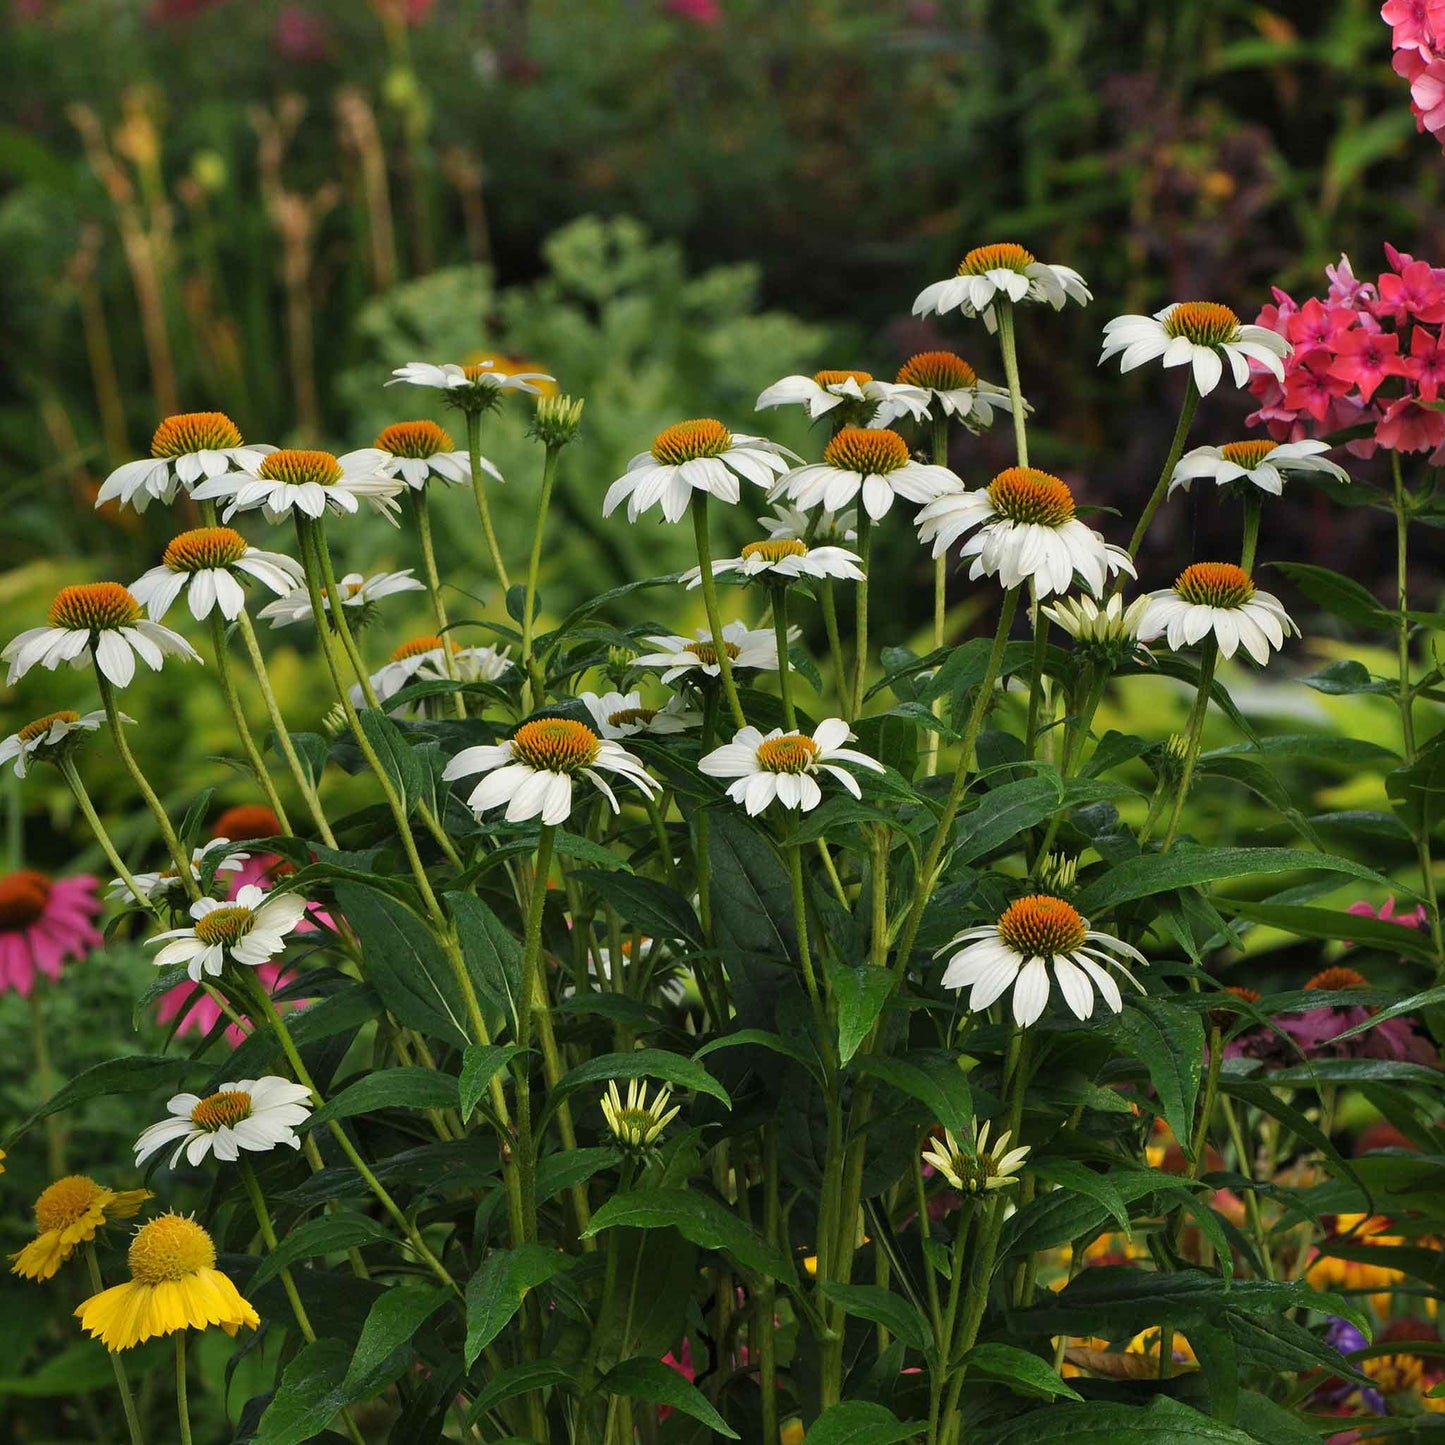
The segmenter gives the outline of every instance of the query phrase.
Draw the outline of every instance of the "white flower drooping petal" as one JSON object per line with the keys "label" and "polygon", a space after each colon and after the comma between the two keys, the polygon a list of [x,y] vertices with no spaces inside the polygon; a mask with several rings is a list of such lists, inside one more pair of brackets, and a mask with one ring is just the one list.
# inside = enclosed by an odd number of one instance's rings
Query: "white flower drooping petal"
{"label": "white flower drooping petal", "polygon": [[918,295],[913,306],[913,315],[943,314],[956,309],[968,317],[982,316],[990,332],[996,328],[995,301],[1002,299],[1010,303],[1043,302],[1060,311],[1070,299],[1085,306],[1093,297],[1080,274],[1069,267],[1040,262],[1029,251],[1015,243],[996,243],[973,248],[960,263],[956,275],[931,284]]}
{"label": "white flower drooping petal", "polygon": [[[660,652],[640,655],[633,659],[634,666],[662,668],[661,681],[667,686],[691,673],[715,679],[720,673],[718,654],[710,631],[702,627],[690,638],[679,635],[660,635],[647,638]],[[747,669],[779,670],[777,635],[770,629],[749,630],[742,621],[733,621],[723,627],[723,645],[734,672]]]}
{"label": "white flower drooping petal", "polygon": [[803,509],[820,506],[831,512],[839,512],[861,495],[861,505],[874,522],[886,515],[897,498],[923,503],[963,484],[949,469],[912,460],[905,440],[894,431],[850,426],[842,428],[824,449],[824,461],[795,468],[777,482],[770,497],[783,497]]}
{"label": "white flower drooping petal", "polygon": [[301,923],[308,905],[306,899],[295,893],[267,892],[254,884],[242,885],[232,901],[226,902],[204,897],[190,905],[191,926],[162,933],[147,941],[149,946],[162,945],[152,961],[158,968],[184,962],[192,982],[201,982],[202,975],[219,976],[227,961],[254,968],[271,961],[284,950],[286,937]]}
{"label": "white flower drooping petal", "polygon": [[311,1089],[275,1075],[259,1079],[222,1083],[216,1092],[204,1098],[186,1092],[172,1097],[167,1104],[168,1117],[144,1130],[134,1145],[137,1167],[172,1142],[177,1145],[168,1163],[174,1169],[183,1155],[195,1167],[210,1153],[217,1161],[236,1161],[241,1151],[268,1152],[281,1144],[298,1150],[302,1142],[295,1129],[311,1115]]}
{"label": "white flower drooping petal", "polygon": [[[490,646],[464,647],[435,635],[425,635],[405,641],[395,649],[389,662],[368,679],[378,701],[384,704],[414,681],[495,682],[515,666],[508,654],[510,649]],[[359,684],[353,684],[350,690],[351,701],[359,708],[365,695]],[[447,671],[446,652],[451,656],[452,674]]]}
{"label": "white flower drooping petal", "polygon": [[97,492],[96,507],[115,501],[143,513],[153,500],[169,504],[180,490],[234,471],[254,473],[274,447],[266,445],[245,446],[237,426],[222,412],[176,414],[162,421],[153,435],[150,457],[128,462],[113,470]]}
{"label": "white flower drooping petal", "polygon": [[[402,592],[424,590],[424,584],[412,574],[411,568],[397,572],[380,573],[364,579],[360,573],[348,573],[336,584],[342,606],[365,611],[382,598]],[[259,616],[270,621],[274,629],[313,619],[313,611],[309,591],[304,586],[279,598],[259,610]],[[329,613],[331,606],[330,593],[322,592],[323,610]]]}
{"label": "white flower drooping petal", "polygon": [[[56,760],[64,755],[85,737],[98,731],[106,722],[106,712],[99,710],[83,715],[71,710],[60,710],[35,719],[0,741],[0,767],[12,762],[15,777],[24,778],[32,762]],[[133,722],[122,714],[122,721]]]}
{"label": "white flower drooping petal", "polygon": [[1349,475],[1343,468],[1323,457],[1329,449],[1328,443],[1311,439],[1282,443],[1261,439],[1248,439],[1218,446],[1201,446],[1185,454],[1173,470],[1168,493],[1188,488],[1195,479],[1210,479],[1220,486],[1245,481],[1264,492],[1277,496],[1282,494],[1284,481],[1291,476],[1324,476],[1339,482],[1349,482]]}
{"label": "white flower drooping petal", "polygon": [[1008,1150],[1012,1131],[1004,1131],[990,1149],[989,1144],[990,1122],[980,1127],[975,1119],[972,1123],[972,1139],[967,1149],[962,1149],[951,1131],[944,1129],[942,1140],[931,1134],[922,1152],[922,1161],[933,1168],[954,1188],[966,1194],[980,1194],[1003,1188],[1018,1182],[1017,1175],[1029,1152],[1027,1145]]}
{"label": "white flower drooping petal", "polygon": [[823,799],[816,775],[825,771],[856,798],[862,795],[857,781],[841,764],[845,763],[879,772],[885,771],[882,764],[862,753],[842,745],[854,737],[845,721],[833,717],[820,723],[811,737],[796,730],[775,729],[765,734],[750,726],[740,729],[730,742],[701,757],[698,767],[707,776],[732,779],[726,794],[755,816],[776,800],[789,810],[810,811]]}
{"label": "white flower drooping petal", "polygon": [[1259,325],[1243,325],[1231,309],[1216,302],[1175,302],[1153,316],[1123,315],[1105,323],[1101,362],[1118,354],[1122,373],[1159,358],[1165,368],[1189,365],[1200,396],[1211,393],[1222,379],[1224,363],[1228,361],[1236,387],[1244,388],[1250,382],[1252,361],[1283,382],[1283,358],[1291,353],[1292,345],[1280,334]]}
{"label": "white flower drooping petal", "polygon": [[361,500],[394,522],[398,507],[396,497],[405,489],[406,483],[380,470],[380,452],[350,453],[348,464],[327,451],[299,449],[274,450],[264,458],[254,475],[244,472],[223,474],[194,489],[194,496],[202,500],[225,500],[223,520],[229,522],[236,513],[259,509],[268,522],[278,523],[297,515],[316,520],[328,513],[357,514]]}
{"label": "white flower drooping petal", "polygon": [[279,596],[295,590],[305,576],[301,565],[290,557],[250,546],[239,533],[228,527],[205,527],[181,533],[166,546],[161,565],[147,571],[129,590],[158,622],[182,594],[186,594],[192,616],[201,621],[214,609],[218,607],[226,621],[234,621],[246,605],[242,577],[253,577]]}
{"label": "white flower drooping petal", "polygon": [[867,372],[854,370],[822,370],[811,376],[791,375],[768,387],[757,398],[756,409],[761,410],[784,405],[803,405],[812,421],[836,411],[844,418],[862,424],[870,424],[881,408],[888,407],[892,418],[907,415],[918,421],[928,415],[928,396],[918,385],[881,382]]}
{"label": "white flower drooping petal", "polygon": [[1194,563],[1178,577],[1173,588],[1153,592],[1140,628],[1140,639],[1147,642],[1162,636],[1173,651],[1197,644],[1212,633],[1222,656],[1230,659],[1241,646],[1260,666],[1267,663],[1272,651],[1281,649],[1286,637],[1300,632],[1276,596],[1256,589],[1249,575],[1234,563]]}
{"label": "white flower drooping petal", "polygon": [[446,363],[410,362],[394,370],[387,386],[403,383],[437,389],[447,394],[447,400],[465,410],[481,410],[506,391],[532,395],[541,394],[544,385],[556,380],[549,374],[531,371],[508,371],[498,366],[496,360],[489,358],[478,362],[462,364]]}
{"label": "white flower drooping petal", "polygon": [[[384,476],[397,478],[414,490],[422,488],[433,478],[452,484],[471,484],[471,471],[468,451],[455,449],[450,433],[436,423],[426,419],[391,424],[383,429],[373,446],[341,455],[337,460],[344,471],[361,474],[370,469]],[[480,468],[499,483],[504,480],[498,468],[487,458],[479,457]]]}
{"label": "white flower drooping petal", "polygon": [[[953,352],[932,351],[916,354],[898,370],[896,381],[923,390],[927,399],[927,415],[933,419],[954,418],[976,433],[991,425],[996,412],[1012,413],[1011,401],[1006,389],[980,379],[971,365]],[[905,410],[888,398],[879,405],[871,426],[886,426],[905,415]]]}
{"label": "white flower drooping petal", "polygon": [[597,732],[605,739],[617,739],[643,733],[661,736],[677,734],[702,725],[702,713],[688,707],[680,695],[674,694],[663,708],[644,706],[640,692],[625,693],[611,692],[601,695],[583,692],[578,699],[592,715]]}
{"label": "white flower drooping petal", "polygon": [[[812,547],[800,539],[771,538],[745,544],[739,557],[715,560],[711,566],[714,576],[736,573],[747,579],[774,585],[786,585],[804,578],[823,579],[833,578],[854,581],[862,580],[861,557],[850,550],[828,545]],[[690,591],[701,584],[700,568],[692,568],[683,574]]]}

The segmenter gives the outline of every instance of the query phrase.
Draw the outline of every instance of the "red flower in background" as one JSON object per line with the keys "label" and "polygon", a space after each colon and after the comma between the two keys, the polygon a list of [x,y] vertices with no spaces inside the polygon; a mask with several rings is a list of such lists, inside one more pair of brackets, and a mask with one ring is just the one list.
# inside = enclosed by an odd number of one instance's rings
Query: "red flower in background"
{"label": "red flower in background", "polygon": [[717,0],[663,0],[663,9],[668,13],[703,27],[714,27],[722,21],[722,9]]}

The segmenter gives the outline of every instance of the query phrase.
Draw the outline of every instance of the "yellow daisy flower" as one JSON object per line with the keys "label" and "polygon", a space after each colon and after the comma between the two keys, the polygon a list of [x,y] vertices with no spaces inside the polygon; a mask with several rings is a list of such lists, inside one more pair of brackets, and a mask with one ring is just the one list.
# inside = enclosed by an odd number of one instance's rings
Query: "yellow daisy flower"
{"label": "yellow daisy flower", "polygon": [[192,1219],[169,1212],[146,1223],[136,1233],[129,1250],[130,1281],[105,1290],[82,1303],[75,1311],[84,1329],[116,1353],[150,1339],[190,1328],[202,1330],[216,1324],[233,1336],[241,1325],[257,1328],[260,1317],[227,1277],[215,1268],[215,1245],[206,1230]]}
{"label": "yellow daisy flower", "polygon": [[38,1236],[12,1257],[12,1272],[35,1281],[49,1280],[81,1244],[91,1241],[100,1227],[112,1219],[133,1217],[152,1193],[147,1190],[113,1191],[80,1174],[57,1179],[40,1194],[34,1207]]}

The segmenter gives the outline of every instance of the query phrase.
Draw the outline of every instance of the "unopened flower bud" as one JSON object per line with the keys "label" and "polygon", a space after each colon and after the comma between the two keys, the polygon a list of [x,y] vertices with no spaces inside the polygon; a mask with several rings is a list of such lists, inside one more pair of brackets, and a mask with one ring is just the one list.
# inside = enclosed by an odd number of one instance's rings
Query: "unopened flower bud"
{"label": "unopened flower bud", "polygon": [[577,437],[585,399],[561,395],[551,396],[543,395],[538,398],[530,433],[549,448],[560,448],[572,442]]}

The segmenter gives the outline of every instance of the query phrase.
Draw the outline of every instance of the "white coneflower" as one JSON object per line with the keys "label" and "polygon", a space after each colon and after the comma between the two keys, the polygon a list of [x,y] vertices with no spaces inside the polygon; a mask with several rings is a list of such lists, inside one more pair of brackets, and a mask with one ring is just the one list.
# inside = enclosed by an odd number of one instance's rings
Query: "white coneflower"
{"label": "white coneflower", "polygon": [[[716,560],[711,566],[714,576],[735,572],[748,579],[775,585],[790,583],[805,578],[824,579],[833,578],[854,581],[862,580],[861,557],[849,550],[835,546],[810,546],[800,539],[771,538],[745,544],[739,557]],[[684,574],[688,590],[701,586],[701,571],[695,567]]]}
{"label": "white coneflower", "polygon": [[[971,365],[954,353],[946,351],[917,353],[898,370],[897,381],[923,390],[927,398],[929,417],[953,417],[975,432],[992,425],[996,411],[1011,413],[1011,401],[1005,389],[980,379]],[[885,427],[906,413],[891,401],[883,401],[870,424]]]}
{"label": "white coneflower", "polygon": [[944,1129],[942,1140],[931,1134],[922,1151],[923,1163],[932,1166],[950,1185],[966,1194],[982,1194],[1018,1183],[1018,1174],[1029,1152],[1027,1145],[1008,1150],[1012,1131],[1003,1132],[990,1150],[989,1145],[990,1122],[980,1127],[975,1119],[972,1124],[973,1137],[967,1150],[961,1149],[951,1131]]}
{"label": "white coneflower", "polygon": [[169,1144],[176,1143],[168,1165],[174,1170],[183,1155],[195,1167],[210,1153],[217,1161],[237,1161],[241,1151],[268,1152],[281,1144],[298,1150],[302,1142],[295,1129],[311,1115],[311,1089],[275,1075],[220,1084],[218,1090],[205,1098],[185,1092],[172,1097],[167,1104],[168,1117],[144,1130],[134,1144],[136,1167]]}
{"label": "white coneflower", "polygon": [[[659,652],[640,655],[631,660],[634,666],[664,668],[660,679],[665,686],[693,673],[712,678],[719,675],[720,667],[717,650],[709,630],[701,627],[692,638],[679,635],[650,636],[647,641],[659,648]],[[747,669],[778,670],[780,664],[776,635],[771,629],[750,630],[739,620],[723,626],[723,645],[734,672]]]}
{"label": "white coneflower", "polygon": [[233,621],[245,607],[245,591],[237,574],[254,578],[279,596],[294,590],[305,576],[301,564],[288,556],[251,547],[239,533],[228,527],[205,527],[180,533],[166,546],[161,565],[149,570],[131,586],[131,592],[146,608],[151,618],[159,621],[184,592],[191,612],[197,620],[204,620],[217,606],[227,621]]}
{"label": "white coneflower", "polygon": [[823,800],[815,775],[823,771],[839,781],[854,798],[862,797],[858,782],[840,763],[883,772],[884,765],[862,753],[842,746],[854,736],[844,720],[832,717],[821,722],[810,737],[796,730],[786,732],[779,727],[765,734],[748,725],[735,733],[732,741],[701,757],[698,767],[707,776],[735,779],[726,790],[729,798],[744,806],[749,815],[759,814],[775,800],[791,810],[810,811]]}
{"label": "white coneflower", "polygon": [[[99,710],[83,715],[71,710],[60,710],[36,719],[26,724],[0,742],[0,767],[13,761],[15,777],[24,778],[32,762],[59,759],[83,737],[95,732],[106,723],[106,712]],[[122,714],[122,721],[134,722]]]}
{"label": "white coneflower", "polygon": [[701,726],[702,713],[688,707],[680,695],[674,694],[662,708],[644,706],[640,692],[635,691],[624,694],[615,691],[604,694],[582,693],[578,699],[592,715],[598,734],[606,739],[618,739],[638,734],[673,735]]}
{"label": "white coneflower", "polygon": [[[409,639],[395,649],[389,662],[369,678],[371,688],[380,703],[384,704],[412,682],[422,680],[451,680],[463,682],[496,681],[515,666],[508,654],[510,649],[490,646],[464,647],[436,635],[427,635]],[[350,689],[352,702],[359,706],[365,694],[358,683]],[[450,652],[453,673],[447,673],[446,655]]]}
{"label": "white coneflower", "polygon": [[[457,450],[449,433],[437,423],[427,420],[415,420],[390,424],[382,430],[373,446],[343,454],[338,461],[343,470],[360,474],[372,469],[385,476],[399,478],[411,489],[421,489],[432,477],[453,484],[471,484],[470,456],[466,450]],[[486,457],[478,457],[481,469],[497,481],[505,481],[499,469]]]}
{"label": "white coneflower", "polygon": [[1173,588],[1153,592],[1139,632],[1142,640],[1151,641],[1163,635],[1172,651],[1196,644],[1212,633],[1222,656],[1229,659],[1241,646],[1259,665],[1267,663],[1272,649],[1281,649],[1286,637],[1300,632],[1275,595],[1257,590],[1248,574],[1235,564],[1206,562],[1193,564],[1181,573]]}
{"label": "white coneflower", "polygon": [[928,397],[918,385],[882,382],[867,372],[856,370],[822,370],[811,376],[796,374],[784,378],[765,389],[757,398],[756,409],[761,410],[786,405],[803,405],[812,421],[837,410],[851,421],[867,425],[879,409],[886,406],[894,418],[907,414],[916,420],[927,415]]}
{"label": "white coneflower", "polygon": [[1126,551],[1107,543],[1103,537],[1077,518],[1071,490],[1061,479],[1030,467],[1012,467],[997,475],[987,488],[969,492],[960,486],[922,508],[917,517],[920,543],[931,543],[934,557],[942,556],[958,539],[970,533],[961,548],[963,559],[972,559],[970,579],[995,574],[1006,589],[1031,581],[1040,598],[1069,590],[1077,576],[1095,595],[1102,594],[1109,574],[1122,570],[1134,576],[1134,566]]}
{"label": "white coneflower", "polygon": [[1339,482],[1350,482],[1345,469],[1323,456],[1330,449],[1327,443],[1311,439],[1282,443],[1264,439],[1247,439],[1218,446],[1201,446],[1185,454],[1174,468],[1168,492],[1188,488],[1194,480],[1207,478],[1222,486],[1237,482],[1247,482],[1267,493],[1278,496],[1282,494],[1284,481],[1292,476],[1322,475]]}
{"label": "white coneflower", "polygon": [[868,517],[875,521],[886,515],[897,498],[923,503],[963,484],[945,467],[914,461],[903,438],[894,431],[846,426],[825,447],[822,462],[796,467],[775,484],[772,497],[784,497],[804,509],[819,506],[836,513],[859,497]]}
{"label": "white coneflower", "polygon": [[[652,938],[642,937],[635,952],[630,939],[623,939],[620,954],[620,973],[625,987],[628,975],[640,969],[648,971],[648,993],[675,1008],[687,1000],[690,983],[696,982],[691,970],[683,966],[676,966],[662,975],[652,972],[655,952],[660,957],[666,950]],[[613,952],[607,946],[595,945],[589,950],[588,969],[589,978],[601,981],[610,988],[616,983]],[[574,985],[564,984],[561,993],[563,999],[575,996],[576,991]]]}
{"label": "white coneflower", "polygon": [[914,301],[913,315],[942,314],[958,308],[967,317],[982,316],[991,332],[995,326],[994,304],[1000,297],[1012,303],[1043,302],[1059,311],[1070,300],[1085,306],[1093,297],[1080,274],[1071,268],[1038,261],[1030,251],[1015,243],[995,243],[971,249],[959,265],[957,273],[925,288]]}
{"label": "white coneflower", "polygon": [[200,500],[225,500],[223,520],[229,522],[236,513],[259,509],[268,522],[278,523],[298,514],[315,520],[328,513],[356,514],[362,500],[394,522],[398,507],[396,500],[406,483],[380,471],[373,460],[352,463],[350,468],[330,452],[304,449],[280,449],[267,454],[254,474],[243,472],[220,475],[194,489],[193,495]]}
{"label": "white coneflower", "polygon": [[855,542],[857,538],[857,511],[851,508],[836,514],[825,509],[809,512],[780,502],[774,505],[772,513],[757,518],[760,527],[773,540],[804,540],[810,544],[829,545]]}
{"label": "white coneflower", "polygon": [[1140,646],[1140,633],[1151,599],[1143,595],[1126,605],[1121,595],[1115,592],[1102,606],[1089,595],[1064,598],[1042,608],[1043,613],[1073,638],[1080,653],[1116,665],[1148,652]]}
{"label": "white coneflower", "polygon": [[627,1150],[645,1150],[657,1142],[666,1126],[680,1111],[679,1105],[668,1109],[672,1091],[666,1084],[660,1087],[655,1098],[649,1103],[647,1085],[639,1080],[629,1080],[625,1104],[615,1081],[610,1081],[601,1106],[608,1128],[617,1144]]}
{"label": "white coneflower", "polygon": [[696,490],[733,505],[740,500],[740,477],[762,487],[772,486],[777,475],[786,471],[795,454],[763,438],[731,433],[721,422],[713,419],[696,419],[676,423],[657,434],[650,449],[631,458],[624,476],[612,483],[604,497],[603,516],[608,516],[625,500],[630,523],[659,503],[668,522],[678,522],[683,517]]}
{"label": "white coneflower", "polygon": [[170,504],[179,489],[235,471],[255,472],[274,447],[266,445],[246,446],[236,425],[222,412],[176,414],[163,420],[153,434],[150,457],[128,462],[111,472],[96,494],[97,508],[113,500],[143,513],[153,500]]}
{"label": "white coneflower", "polygon": [[1191,366],[1199,395],[1208,395],[1222,380],[1224,362],[1228,360],[1236,386],[1244,388],[1251,379],[1252,360],[1283,381],[1283,359],[1294,349],[1282,335],[1259,325],[1243,325],[1231,309],[1216,302],[1174,302],[1153,316],[1123,315],[1106,323],[1100,363],[1118,354],[1122,373],[1159,358],[1165,367]]}
{"label": "white coneflower", "polygon": [[[112,879],[107,887],[106,898],[114,901],[146,903],[155,902],[177,907],[186,904],[188,895],[176,870],[172,868],[163,871],[134,873],[130,875],[141,894],[138,898],[126,880]],[[228,850],[232,846],[229,838],[219,837],[193,849],[190,862],[191,879],[199,887],[202,883],[206,861],[212,852]],[[219,885],[229,885],[230,881],[223,875],[241,872],[251,855],[245,852],[232,852],[221,858],[210,871],[210,886],[213,890]]]}
{"label": "white coneflower", "polygon": [[552,716],[524,722],[504,743],[466,748],[453,757],[443,772],[443,781],[485,774],[466,800],[477,816],[504,805],[506,822],[518,822],[538,817],[546,825],[562,824],[571,814],[575,780],[585,777],[604,795],[615,813],[621,808],[603,773],[612,772],[636,785],[646,795],[653,796],[661,788],[647,773],[640,761],[614,741],[602,738],[584,723]]}
{"label": "white coneflower", "polygon": [[[364,579],[361,573],[348,573],[339,580],[337,587],[342,606],[366,611],[382,598],[403,592],[424,590],[424,584],[412,575],[412,568],[396,572],[380,573]],[[277,628],[313,619],[313,610],[308,589],[300,588],[268,604],[259,611],[258,616],[268,620]],[[323,610],[329,613],[331,609],[330,592],[322,592]]]}
{"label": "white coneflower", "polygon": [[1031,1026],[1043,1013],[1050,995],[1050,969],[1068,1008],[1081,1021],[1093,1015],[1097,994],[1114,1014],[1122,1011],[1122,996],[1108,969],[1115,968],[1143,992],[1142,988],[1111,950],[1141,964],[1148,962],[1135,947],[1111,935],[1093,930],[1073,906],[1061,899],[1042,894],[1022,897],[1008,907],[995,923],[965,930],[938,952],[950,954],[941,982],[949,990],[970,989],[967,1007],[971,1013],[983,1011],[1012,988],[1012,1014],[1019,1027]]}
{"label": "white coneflower", "polygon": [[219,976],[228,960],[251,968],[270,962],[286,948],[286,937],[302,921],[308,904],[299,894],[264,891],[255,884],[244,884],[230,902],[204,897],[190,904],[191,927],[166,931],[147,941],[148,946],[162,945],[152,961],[158,968],[184,962],[192,982],[201,982],[202,975]]}
{"label": "white coneflower", "polygon": [[157,672],[168,655],[201,662],[198,652],[178,633],[142,616],[140,603],[128,589],[114,582],[68,585],[58,593],[48,612],[48,625],[19,633],[0,653],[0,659],[10,664],[7,680],[11,685],[37,664],[53,671],[64,662],[77,669],[94,664],[105,678],[118,687],[127,686],[134,677],[136,657]]}
{"label": "white coneflower", "polygon": [[496,359],[488,358],[477,362],[464,364],[411,362],[393,370],[388,386],[405,383],[444,391],[448,402],[464,410],[482,410],[496,402],[504,392],[513,392],[529,395],[540,395],[546,385],[554,382],[555,378],[544,372],[523,370],[509,371],[498,365]]}

